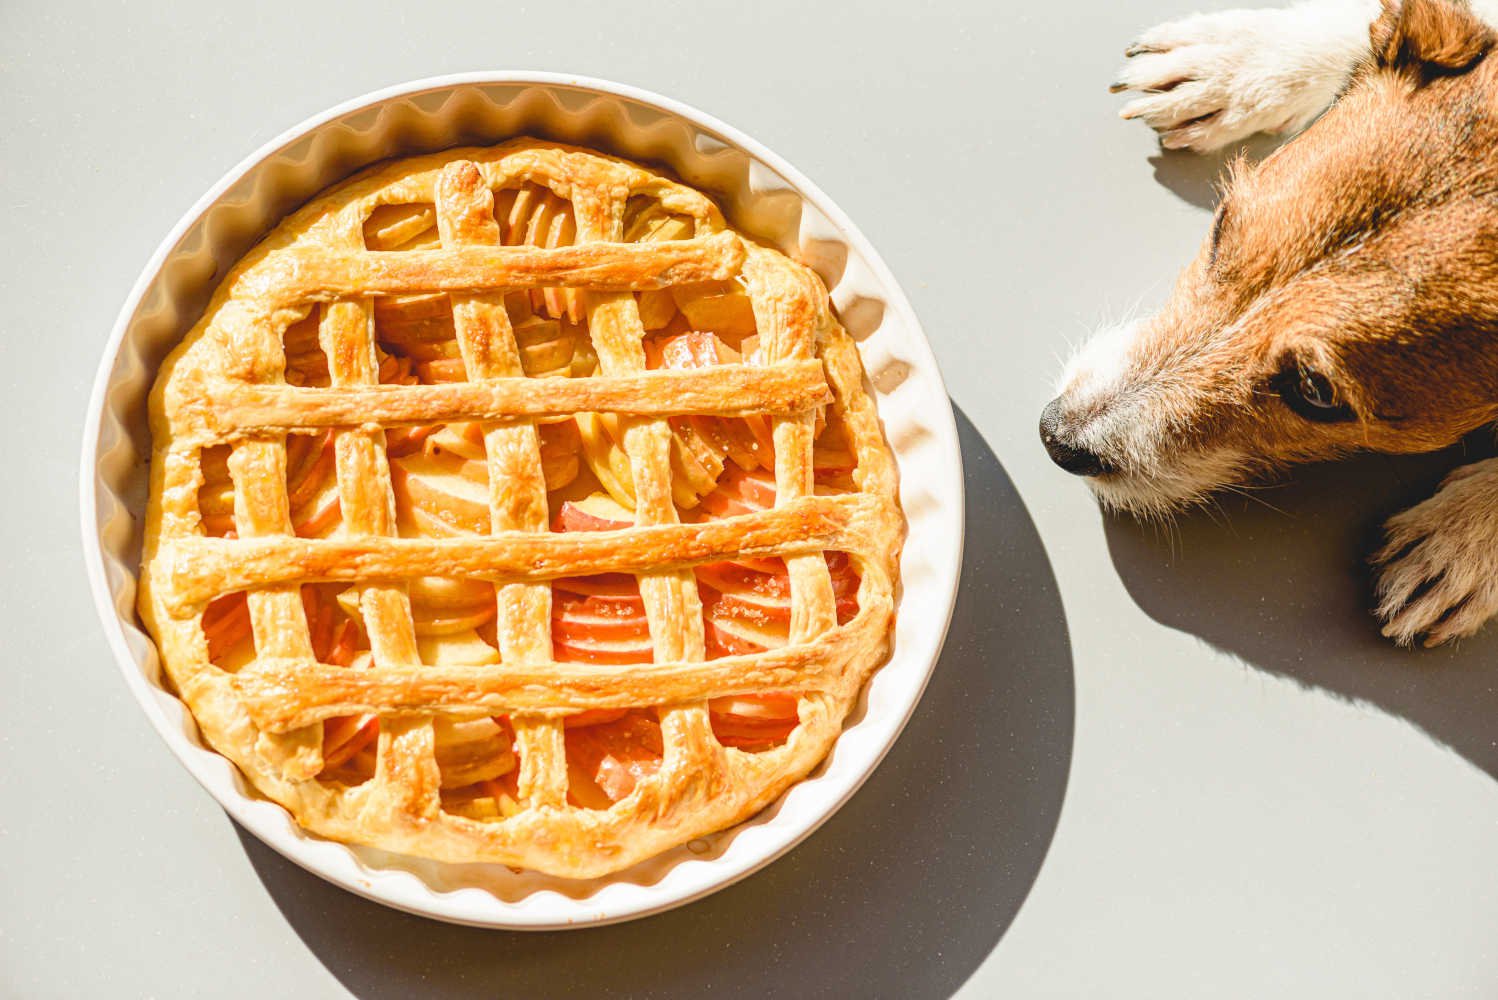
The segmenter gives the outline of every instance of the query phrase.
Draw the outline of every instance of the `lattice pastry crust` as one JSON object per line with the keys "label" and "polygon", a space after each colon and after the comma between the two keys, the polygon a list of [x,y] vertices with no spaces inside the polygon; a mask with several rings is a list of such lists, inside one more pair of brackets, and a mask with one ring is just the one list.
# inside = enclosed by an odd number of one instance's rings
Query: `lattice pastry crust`
{"label": "lattice pastry crust", "polygon": [[[150,400],[154,450],[140,604],[170,677],[209,743],[308,830],[334,839],[452,862],[496,862],[577,878],[604,875],[750,816],[806,775],[827,755],[866,680],[888,651],[902,526],[894,470],[853,343],[831,314],[827,292],[811,271],[734,232],[702,193],[634,164],[580,149],[520,139],[495,148],[460,149],[377,165],[292,214],[227,274],[200,321],[163,365]],[[479,423],[488,462],[489,533],[471,537],[423,537],[399,531],[385,431],[459,421]],[[773,430],[773,508],[684,524],[672,495],[671,417],[767,415]],[[551,532],[537,424],[579,413],[618,414],[636,498],[634,527],[567,534]],[[646,369],[639,294],[697,282],[733,282],[748,294],[760,342],[755,360],[706,368]],[[555,662],[551,632],[552,580],[607,572],[636,574],[655,651],[651,664]],[[789,644],[762,652],[705,659],[703,613],[692,567],[724,558],[783,559],[791,586]],[[606,809],[570,801],[563,718],[584,711],[655,708],[663,746],[659,767]],[[375,301],[446,292],[467,381],[434,385],[379,384]],[[514,809],[481,819],[445,808],[434,733],[440,726],[496,717],[507,721],[516,759]],[[428,576],[494,584],[496,662],[478,666],[422,663],[407,584]],[[581,313],[599,371],[586,378],[528,378],[521,364],[505,293],[564,288]],[[288,439],[331,429],[342,524],[326,538],[294,536],[287,492]],[[720,744],[709,721],[708,699],[795,691],[799,723],[781,745],[755,753]],[[316,660],[299,588],[329,580],[350,588],[370,654],[361,666]],[[569,203],[576,237],[569,246],[501,246],[494,199],[524,184]],[[353,784],[324,776],[324,722],[355,715],[378,718],[377,762],[369,779]],[[381,206],[431,205],[441,246],[400,252],[366,250],[365,224]],[[246,592],[254,654],[233,668],[211,662],[203,614],[216,597]],[[813,433],[821,406],[841,418],[856,465],[844,492],[818,494],[813,483]],[[212,538],[199,505],[205,450],[229,445],[233,531]],[[288,384],[285,331],[311,318],[328,365],[327,388]],[[639,198],[691,225],[687,238],[626,242],[624,219]],[[845,553],[858,575],[856,616],[839,625],[825,552]]]}

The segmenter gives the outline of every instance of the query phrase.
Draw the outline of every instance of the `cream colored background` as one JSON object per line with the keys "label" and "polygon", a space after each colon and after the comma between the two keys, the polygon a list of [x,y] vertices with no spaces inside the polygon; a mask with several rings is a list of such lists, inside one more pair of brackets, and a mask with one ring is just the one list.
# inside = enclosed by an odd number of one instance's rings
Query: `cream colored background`
{"label": "cream colored background", "polygon": [[[1458,455],[1312,470],[1267,498],[1284,512],[1226,502],[1227,526],[1189,517],[1174,542],[1098,514],[1083,489],[1046,462],[1033,426],[1065,347],[1101,317],[1158,298],[1205,228],[1215,163],[1159,153],[1147,131],[1116,121],[1105,87],[1130,34],[1190,3],[942,4],[457,4],[62,5],[9,0],[0,5],[0,204],[8,213],[0,292],[8,333],[0,406],[13,433],[8,487],[0,497],[10,571],[0,585],[6,671],[0,726],[0,996],[627,996],[1484,997],[1498,991],[1498,848],[1498,632],[1451,652],[1406,654],[1385,647],[1368,620],[1360,562],[1381,515],[1420,495]],[[750,132],[802,168],[857,220],[906,286],[943,365],[962,428],[969,496],[968,561],[947,655],[909,731],[862,793],[806,844],[750,881],[672,915],[578,934],[508,935],[447,927],[387,911],[318,882],[237,831],[170,756],[129,699],[92,615],[77,542],[76,460],[87,387],[115,311],[157,241],[205,188],[257,144],[322,107],[392,82],[443,72],[501,67],[567,70],[621,80],[682,98]]]}

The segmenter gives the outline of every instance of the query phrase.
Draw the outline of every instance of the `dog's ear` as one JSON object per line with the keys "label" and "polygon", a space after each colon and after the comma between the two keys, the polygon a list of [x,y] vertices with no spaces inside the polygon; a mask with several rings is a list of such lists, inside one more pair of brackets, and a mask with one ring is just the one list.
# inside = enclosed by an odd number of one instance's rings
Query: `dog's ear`
{"label": "dog's ear", "polygon": [[1377,64],[1385,68],[1415,70],[1422,78],[1463,72],[1470,68],[1493,48],[1498,36],[1473,14],[1464,0],[1382,0],[1382,13],[1370,28],[1373,55]]}

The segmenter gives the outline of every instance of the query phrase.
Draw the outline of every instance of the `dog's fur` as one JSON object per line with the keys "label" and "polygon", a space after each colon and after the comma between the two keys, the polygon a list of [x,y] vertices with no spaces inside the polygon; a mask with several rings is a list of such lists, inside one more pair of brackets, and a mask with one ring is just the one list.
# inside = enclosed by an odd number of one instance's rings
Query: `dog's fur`
{"label": "dog's fur", "polygon": [[[1439,449],[1498,418],[1498,38],[1479,13],[1455,0],[1311,0],[1293,8],[1198,15],[1150,30],[1136,43],[1115,89],[1142,92],[1122,112],[1156,128],[1166,146],[1208,151],[1257,131],[1309,128],[1255,166],[1239,160],[1227,181],[1210,236],[1157,316],[1100,332],[1071,363],[1043,422],[1043,437],[1057,460],[1086,475],[1104,505],[1145,516],[1161,515],[1294,463],[1335,457],[1360,449],[1407,453]],[[1421,637],[1430,645],[1472,633],[1498,610],[1498,459],[1458,469],[1433,497],[1389,521],[1387,546],[1376,556],[1384,633],[1404,644]]]}

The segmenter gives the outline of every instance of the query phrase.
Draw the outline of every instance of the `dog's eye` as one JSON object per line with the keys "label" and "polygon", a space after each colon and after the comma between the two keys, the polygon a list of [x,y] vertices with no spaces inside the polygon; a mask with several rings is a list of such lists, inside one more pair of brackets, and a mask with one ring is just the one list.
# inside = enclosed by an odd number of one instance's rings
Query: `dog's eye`
{"label": "dog's eye", "polygon": [[1306,419],[1321,422],[1337,422],[1351,420],[1355,415],[1350,406],[1343,402],[1331,381],[1323,374],[1303,364],[1293,364],[1286,367],[1273,381],[1273,386],[1288,407]]}

